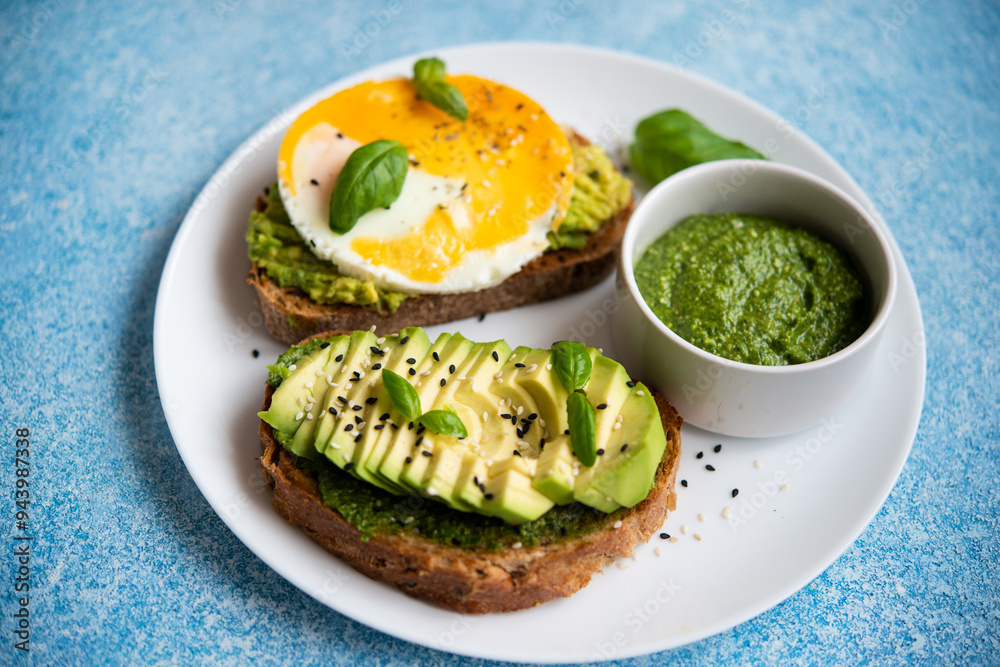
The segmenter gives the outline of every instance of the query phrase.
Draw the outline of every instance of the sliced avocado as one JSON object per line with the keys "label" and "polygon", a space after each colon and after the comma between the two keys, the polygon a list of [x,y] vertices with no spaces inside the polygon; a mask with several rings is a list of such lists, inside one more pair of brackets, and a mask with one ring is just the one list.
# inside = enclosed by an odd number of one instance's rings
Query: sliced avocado
{"label": "sliced avocado", "polygon": [[[320,456],[315,445],[315,434],[318,426],[325,417],[330,417],[325,408],[328,392],[334,374],[338,372],[341,363],[337,361],[349,347],[350,338],[345,335],[331,340],[328,350],[328,362],[322,369],[314,371],[315,377],[312,382],[311,395],[311,401],[307,406],[305,417],[287,447],[291,451],[298,456],[312,459]],[[307,382],[306,387],[311,384]]]}
{"label": "sliced avocado", "polygon": [[626,507],[634,506],[647,496],[655,479],[655,473],[666,449],[666,438],[656,403],[645,385],[638,382],[621,407],[622,427],[611,433],[605,453],[590,472],[582,472],[577,481],[577,490],[581,498],[610,498],[615,502]]}
{"label": "sliced avocado", "polygon": [[330,356],[330,347],[321,348],[301,359],[295,365],[295,369],[282,382],[272,395],[268,410],[257,414],[261,419],[290,438],[301,425],[305,417],[306,399],[311,398],[311,389],[304,386],[313,383],[316,378],[315,372],[324,368]]}
{"label": "sliced avocado", "polygon": [[486,489],[484,506],[491,514],[511,523],[516,524],[537,519],[554,506],[554,502],[542,494],[532,486],[532,477],[515,465],[511,465],[495,476],[490,477],[485,483]]}
{"label": "sliced avocado", "polygon": [[[365,420],[359,413],[363,410],[368,381],[365,369],[371,364],[372,348],[376,342],[376,336],[370,331],[354,331],[350,337],[350,344],[338,371],[332,378],[338,387],[331,387],[326,413],[316,432],[316,448],[338,467],[349,469],[348,463],[352,460],[357,433],[352,433],[358,424],[357,419]],[[335,416],[330,411],[331,407],[337,412]],[[360,405],[361,409],[354,408]]]}

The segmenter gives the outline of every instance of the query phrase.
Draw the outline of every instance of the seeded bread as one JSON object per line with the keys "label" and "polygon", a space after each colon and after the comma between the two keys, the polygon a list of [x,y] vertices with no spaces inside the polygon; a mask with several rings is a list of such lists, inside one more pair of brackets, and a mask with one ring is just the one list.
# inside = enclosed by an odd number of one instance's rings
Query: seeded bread
{"label": "seeded bread", "polygon": [[[653,390],[668,443],[649,496],[632,508],[623,508],[601,519],[602,524],[594,531],[547,546],[494,550],[469,549],[436,543],[412,533],[375,535],[364,541],[359,530],[320,500],[317,479],[297,466],[294,458],[275,441],[272,428],[261,420],[259,430],[263,453],[260,459],[267,484],[273,491],[273,507],[291,524],[301,526],[307,535],[335,556],[371,579],[393,585],[405,594],[462,613],[504,612],[525,609],[555,598],[570,596],[588,584],[595,572],[621,558],[629,556],[636,545],[647,541],[662,525],[668,513],[676,506],[675,477],[679,462],[681,418],[663,396]],[[272,388],[267,384],[263,411],[269,407]]]}
{"label": "seeded bread", "polygon": [[[267,330],[276,339],[292,344],[322,331],[367,329],[374,325],[381,331],[396,331],[405,326],[428,326],[553,299],[588,289],[598,283],[614,270],[620,255],[620,242],[635,205],[633,201],[589,237],[586,246],[580,250],[564,249],[546,253],[525,265],[522,270],[495,287],[473,292],[450,294],[422,295],[405,300],[394,313],[381,313],[374,307],[342,304],[320,305],[296,287],[282,287],[270,279],[266,271],[254,261],[246,279],[256,292]],[[580,135],[574,134],[574,141],[584,144],[590,143]],[[257,211],[263,211],[264,199],[257,199]]]}

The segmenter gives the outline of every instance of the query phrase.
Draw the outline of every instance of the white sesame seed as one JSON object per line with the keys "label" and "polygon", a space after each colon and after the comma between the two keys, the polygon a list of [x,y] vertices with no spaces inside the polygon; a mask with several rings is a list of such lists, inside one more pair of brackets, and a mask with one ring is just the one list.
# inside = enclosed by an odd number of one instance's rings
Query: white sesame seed
{"label": "white sesame seed", "polygon": [[519,417],[523,412],[523,406],[519,406],[516,411],[516,413]]}
{"label": "white sesame seed", "polygon": [[693,536],[695,540],[700,541],[702,540],[702,538],[700,534],[696,533]]}
{"label": "white sesame seed", "polygon": [[357,429],[359,430],[364,428],[366,424],[365,420],[357,424]]}
{"label": "white sesame seed", "polygon": [[331,442],[330,445],[331,448],[337,450],[338,450],[341,448],[338,444]]}
{"label": "white sesame seed", "polygon": [[537,421],[540,427],[544,428],[546,427],[546,423],[544,419],[539,417]]}
{"label": "white sesame seed", "polygon": [[296,397],[296,402],[299,407],[302,407],[303,405],[303,401],[302,397]]}
{"label": "white sesame seed", "polygon": [[622,521],[621,520],[617,520],[613,525],[614,530],[615,529],[617,529],[621,528],[622,525]]}
{"label": "white sesame seed", "polygon": [[313,388],[313,384],[312,382],[308,382],[304,384],[304,386],[305,388],[310,390]]}
{"label": "white sesame seed", "polygon": [[[499,372],[495,373],[493,377],[496,379],[498,379],[502,377],[502,371],[497,371]],[[501,405],[503,405],[503,399],[501,399]]]}
{"label": "white sesame seed", "polygon": [[489,440],[490,439],[488,435],[484,435],[481,439],[480,442],[483,444],[487,443]]}
{"label": "white sesame seed", "polygon": [[438,495],[438,491],[433,487],[432,486],[428,486],[426,490],[427,495],[428,495],[433,497]]}
{"label": "white sesame seed", "polygon": [[376,325],[372,325],[369,330],[370,333],[374,333],[376,330]]}
{"label": "white sesame seed", "polygon": [[384,344],[386,339],[384,338],[386,337],[378,337],[376,341],[377,344],[380,345]]}
{"label": "white sesame seed", "polygon": [[619,561],[616,565],[617,568],[623,570],[628,569],[628,565],[627,563],[623,561]]}
{"label": "white sesame seed", "polygon": [[503,383],[503,379],[501,378],[497,378],[496,381],[501,384]]}
{"label": "white sesame seed", "polygon": [[295,371],[297,367],[296,364],[292,364],[288,366],[288,370],[291,371]]}
{"label": "white sesame seed", "polygon": [[699,513],[697,516],[698,520],[701,522],[705,522],[706,520],[705,516],[703,513]]}
{"label": "white sesame seed", "polygon": [[672,543],[676,543],[678,540],[678,538],[676,537],[672,537],[668,540]]}
{"label": "white sesame seed", "polygon": [[654,550],[654,554],[658,557],[662,557],[662,548],[657,546]]}
{"label": "white sesame seed", "polygon": [[518,439],[520,440],[516,440],[516,445],[520,448],[528,447],[531,445],[527,441]]}
{"label": "white sesame seed", "polygon": [[488,419],[488,414],[485,410],[482,414],[482,418],[485,423]]}
{"label": "white sesame seed", "polygon": [[551,371],[552,369],[552,365],[553,364],[550,363],[546,364],[545,369],[547,371]]}
{"label": "white sesame seed", "polygon": [[762,464],[760,460],[755,460],[754,463],[754,467],[758,469],[762,468]]}
{"label": "white sesame seed", "polygon": [[685,524],[681,526],[681,533],[685,535],[688,533],[688,526]]}
{"label": "white sesame seed", "polygon": [[414,521],[414,517],[412,516],[410,516],[405,519],[404,523],[408,524]]}
{"label": "white sesame seed", "polygon": [[646,394],[641,390],[639,390],[636,392],[638,396],[643,396]]}
{"label": "white sesame seed", "polygon": [[427,370],[420,373],[421,378],[422,377],[425,377],[431,374],[431,370]]}
{"label": "white sesame seed", "polygon": [[781,487],[782,492],[783,491],[786,491],[789,487],[790,485],[787,483]]}
{"label": "white sesame seed", "polygon": [[618,430],[621,428],[622,424],[621,422],[617,422],[612,426],[613,430]]}
{"label": "white sesame seed", "polygon": [[525,372],[529,374],[534,372],[537,368],[537,364],[532,363],[527,369]]}
{"label": "white sesame seed", "polygon": [[315,371],[315,375],[318,377],[324,375],[324,371],[321,369]]}
{"label": "white sesame seed", "polygon": [[299,421],[303,419],[305,413],[301,411],[300,411],[296,413],[295,418],[296,421]]}
{"label": "white sesame seed", "polygon": [[471,384],[470,388],[473,393],[477,393],[477,389],[475,381],[474,380]]}
{"label": "white sesame seed", "polygon": [[375,384],[374,381],[370,381],[368,384],[369,389],[373,389]]}
{"label": "white sesame seed", "polygon": [[420,381],[419,380],[416,384],[417,387],[421,387],[422,386],[422,382]]}
{"label": "white sesame seed", "polygon": [[488,188],[492,186],[491,185],[490,181],[483,179],[481,183],[481,184],[484,188]]}
{"label": "white sesame seed", "polygon": [[515,543],[511,545],[513,549],[519,549],[523,546],[521,542],[519,541],[520,542],[515,542]]}
{"label": "white sesame seed", "polygon": [[729,519],[731,515],[731,508],[727,505],[723,510],[721,516],[725,519]]}
{"label": "white sesame seed", "polygon": [[332,377],[328,375],[327,378],[329,383],[331,387],[338,388],[341,386],[337,383],[332,381]]}
{"label": "white sesame seed", "polygon": [[485,462],[488,467],[490,467],[492,466],[494,462],[492,458],[488,458]]}
{"label": "white sesame seed", "polygon": [[465,376],[459,376],[455,379],[457,380],[460,381],[464,381],[468,378]]}
{"label": "white sesame seed", "polygon": [[622,422],[623,420],[623,415],[621,414],[619,414],[616,419],[617,422]]}
{"label": "white sesame seed", "polygon": [[328,384],[333,384],[332,374],[327,374],[326,373],[325,378]]}

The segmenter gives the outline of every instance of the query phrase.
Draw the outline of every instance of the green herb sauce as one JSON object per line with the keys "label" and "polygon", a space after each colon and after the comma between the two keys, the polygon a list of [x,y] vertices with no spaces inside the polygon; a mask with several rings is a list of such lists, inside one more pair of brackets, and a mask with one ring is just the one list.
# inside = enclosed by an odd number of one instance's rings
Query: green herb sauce
{"label": "green herb sauce", "polygon": [[809,232],[778,221],[748,214],[692,215],[664,234],[647,249],[636,265],[635,276],[641,294],[656,316],[682,338],[706,351],[731,360],[760,365],[784,365],[802,363],[829,356],[856,340],[872,320],[862,278],[844,252]]}

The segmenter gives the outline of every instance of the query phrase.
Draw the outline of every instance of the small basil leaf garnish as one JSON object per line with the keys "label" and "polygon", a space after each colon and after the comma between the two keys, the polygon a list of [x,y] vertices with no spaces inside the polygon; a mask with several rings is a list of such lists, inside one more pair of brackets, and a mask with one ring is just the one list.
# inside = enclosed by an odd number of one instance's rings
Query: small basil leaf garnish
{"label": "small basil leaf garnish", "polygon": [[581,343],[573,341],[561,341],[552,345],[551,350],[553,367],[562,384],[568,391],[572,392],[578,389],[582,389],[589,379],[592,369],[592,362],[585,346]]}
{"label": "small basil leaf garnish", "polygon": [[331,199],[329,213],[329,225],[331,230],[341,234],[350,231],[362,215],[377,208],[389,206],[399,197],[408,170],[408,157],[406,149],[399,141],[383,139],[361,146],[350,155],[339,175]]}
{"label": "small basil leaf garnish", "polygon": [[635,130],[635,141],[629,148],[630,159],[633,167],[643,176],[654,184],[683,169],[702,163],[716,160],[738,158],[766,159],[764,155],[740,142],[726,139],[714,133],[694,117],[679,109],[669,109],[652,115],[639,122]]}
{"label": "small basil leaf garnish", "polygon": [[416,391],[407,380],[392,371],[385,369],[382,373],[383,386],[385,387],[392,404],[406,419],[415,420],[421,415],[421,407],[419,397]]}
{"label": "small basil leaf garnish", "polygon": [[584,394],[578,391],[574,391],[567,397],[567,407],[570,436],[573,452],[584,466],[590,467],[594,465],[597,459],[596,446],[596,413]]}
{"label": "small basil leaf garnish", "polygon": [[425,427],[429,430],[439,434],[462,438],[467,437],[468,432],[460,417],[452,411],[446,410],[432,410],[420,416],[417,422]]}
{"label": "small basil leaf garnish", "polygon": [[415,63],[413,82],[420,97],[458,120],[466,120],[468,116],[468,109],[466,101],[459,90],[445,81],[445,64],[441,59],[431,57],[419,60]]}

